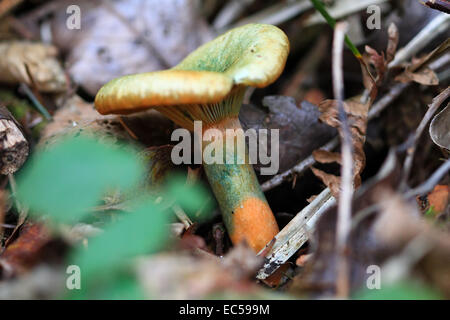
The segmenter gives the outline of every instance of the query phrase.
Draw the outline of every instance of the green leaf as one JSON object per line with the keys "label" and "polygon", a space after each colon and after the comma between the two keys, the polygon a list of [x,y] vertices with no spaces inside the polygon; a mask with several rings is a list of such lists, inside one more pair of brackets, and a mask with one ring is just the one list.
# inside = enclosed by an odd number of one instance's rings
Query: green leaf
{"label": "green leaf", "polygon": [[79,220],[88,212],[89,208],[96,205],[104,192],[115,188],[128,189],[135,185],[144,173],[143,167],[135,151],[125,147],[120,149],[85,137],[78,137],[65,140],[48,150],[36,152],[28,162],[18,178],[18,200],[30,208],[32,212],[49,215],[54,220],[60,222],[73,222]]}
{"label": "green leaf", "polygon": [[[185,185],[185,178],[177,175],[168,178],[166,193],[170,200],[175,202],[182,208],[194,219],[203,219],[207,218],[204,214],[210,213],[213,207],[213,199],[210,192],[202,184],[198,182],[194,185]],[[192,214],[197,214],[201,209],[202,216],[193,217]]]}
{"label": "green leaf", "polygon": [[72,255],[71,264],[79,265],[82,275],[82,279],[92,281],[102,278],[103,279],[108,277],[119,268],[130,263],[130,259],[143,254],[147,254],[155,252],[165,244],[169,234],[168,226],[169,218],[169,212],[164,211],[151,200],[147,200],[131,213],[123,215],[120,220],[113,223],[105,228],[105,232],[98,236],[89,240],[89,244],[88,249],[81,247]]}

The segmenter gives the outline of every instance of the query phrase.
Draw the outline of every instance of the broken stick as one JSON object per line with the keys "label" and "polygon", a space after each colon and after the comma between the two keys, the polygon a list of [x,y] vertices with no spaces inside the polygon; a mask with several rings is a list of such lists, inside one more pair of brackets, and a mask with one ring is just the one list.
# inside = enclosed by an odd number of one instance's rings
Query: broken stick
{"label": "broken stick", "polygon": [[7,175],[16,172],[24,163],[29,153],[29,145],[25,137],[19,127],[20,126],[6,107],[0,105],[0,174]]}

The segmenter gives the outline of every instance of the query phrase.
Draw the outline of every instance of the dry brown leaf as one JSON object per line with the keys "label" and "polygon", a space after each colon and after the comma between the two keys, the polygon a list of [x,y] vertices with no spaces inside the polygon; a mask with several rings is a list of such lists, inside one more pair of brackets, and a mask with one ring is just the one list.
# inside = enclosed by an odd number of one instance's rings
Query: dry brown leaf
{"label": "dry brown leaf", "polygon": [[314,168],[311,168],[312,172],[319,178],[321,179],[324,184],[328,187],[335,198],[339,197],[340,187],[340,177],[338,177],[332,174],[329,174],[319,169],[312,167]]}
{"label": "dry brown leaf", "polygon": [[324,163],[331,163],[335,162],[341,164],[341,157],[340,153],[334,152],[330,152],[325,150],[319,149],[312,152],[314,158],[317,162]]}
{"label": "dry brown leaf", "polygon": [[46,92],[61,92],[66,90],[68,85],[66,76],[60,64],[57,59],[57,50],[55,47],[46,45],[39,43],[34,43],[22,41],[14,41],[0,44],[0,82],[11,84],[27,83],[30,86],[35,86],[39,91]]}
{"label": "dry brown leaf", "polygon": [[376,73],[376,83],[379,84],[379,83],[384,76],[385,73],[387,69],[387,60],[385,59],[384,52],[381,52],[381,55],[374,49],[367,45],[365,46],[365,50],[369,55],[369,62],[374,66]]}
{"label": "dry brown leaf", "polygon": [[[344,109],[348,115],[349,119],[350,130],[352,135],[354,168],[354,182],[356,188],[361,184],[360,175],[365,165],[365,155],[363,149],[365,141],[365,134],[367,126],[367,117],[369,104],[364,105],[356,100],[349,100],[344,103]],[[319,105],[319,109],[322,113],[319,119],[329,125],[336,128],[340,131],[340,122],[338,118],[338,106],[336,100],[325,100]],[[330,189],[333,195],[337,197],[339,193],[340,178],[336,176],[326,173],[319,169],[313,168],[313,173],[323,181]],[[318,163],[328,163],[335,162],[340,163],[339,153],[328,152],[321,150],[317,150],[312,153]]]}
{"label": "dry brown leaf", "polygon": [[[282,96],[265,96],[262,103],[268,110],[251,105],[244,105],[241,109],[239,117],[243,125],[244,129],[252,128],[257,130],[264,129],[279,129],[279,170],[282,172],[291,168],[301,160],[309,156],[313,150],[324,144],[336,135],[336,130],[319,121],[320,113],[318,107],[306,101],[301,102],[300,108],[292,97]],[[268,137],[268,151],[271,151],[270,137]],[[264,166],[259,163],[255,165],[256,170]]]}
{"label": "dry brown leaf", "polygon": [[434,71],[429,68],[423,68],[415,72],[411,72],[411,71],[407,69],[402,73],[395,77],[395,80],[403,83],[407,83],[412,81],[420,84],[427,85],[437,85],[439,84],[439,80],[437,76]]}
{"label": "dry brown leaf", "polygon": [[50,233],[44,225],[36,223],[25,223],[22,227],[18,238],[7,247],[0,257],[0,267],[2,275],[8,277],[26,272],[37,263],[38,263],[42,255],[44,247],[51,241]]}
{"label": "dry brown leaf", "polygon": [[[393,60],[395,56],[399,39],[399,34],[398,29],[394,23],[391,23],[388,29],[388,39],[386,53],[382,52],[380,54],[374,49],[367,45],[365,47],[366,55],[365,53],[360,61],[364,86],[368,91],[372,102],[374,101],[377,94],[378,88],[381,84],[386,76],[389,62]],[[374,77],[369,70],[368,65],[372,65],[375,70],[376,76]]]}
{"label": "dry brown leaf", "polygon": [[426,55],[421,58],[413,58],[411,64],[407,64],[407,68],[414,72],[415,71],[434,61],[446,53],[447,53],[450,47],[450,38],[447,38],[446,40],[433,50],[433,51]]}
{"label": "dry brown leaf", "polygon": [[426,67],[428,64],[437,59],[447,52],[450,47],[450,38],[448,38],[431,52],[428,54],[420,58],[413,58],[411,63],[404,64],[404,71],[395,77],[396,81],[404,82],[409,82],[413,81],[421,84],[428,85],[437,85],[439,81],[435,73],[430,69]]}

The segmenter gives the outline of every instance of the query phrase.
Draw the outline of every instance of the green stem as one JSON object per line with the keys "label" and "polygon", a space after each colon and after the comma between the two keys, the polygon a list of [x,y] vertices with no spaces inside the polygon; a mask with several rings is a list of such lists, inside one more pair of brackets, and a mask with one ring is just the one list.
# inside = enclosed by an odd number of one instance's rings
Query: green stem
{"label": "green stem", "polygon": [[[259,252],[279,231],[276,221],[258,182],[257,178],[252,166],[249,162],[248,151],[245,144],[242,128],[237,117],[230,117],[205,129],[202,139],[213,142],[203,144],[204,158],[204,168],[206,175],[220,207],[226,227],[233,243],[236,244],[245,239],[250,246],[255,252]],[[206,163],[207,151],[213,149],[215,154],[223,149],[223,154],[218,157],[221,163]],[[208,129],[214,129],[221,133],[222,139],[218,141],[212,138]],[[240,149],[237,145],[245,147]],[[242,134],[238,133],[238,129]]]}
{"label": "green stem", "polygon": [[[330,15],[320,0],[311,0],[312,3],[316,9],[324,18],[329,25],[334,29],[336,24],[336,20]],[[345,42],[348,47],[352,52],[357,59],[360,60],[362,56],[358,49],[356,47],[351,41],[347,35],[345,35]]]}

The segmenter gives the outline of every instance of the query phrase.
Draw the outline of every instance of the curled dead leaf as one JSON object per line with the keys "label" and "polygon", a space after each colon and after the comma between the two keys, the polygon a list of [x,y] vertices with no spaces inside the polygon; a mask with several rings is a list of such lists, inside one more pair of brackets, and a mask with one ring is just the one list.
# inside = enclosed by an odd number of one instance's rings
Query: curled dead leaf
{"label": "curled dead leaf", "polygon": [[[365,165],[365,155],[363,149],[365,141],[365,134],[367,126],[367,120],[369,104],[363,104],[356,100],[349,100],[344,102],[344,109],[348,115],[353,147],[354,174],[353,178],[355,187],[358,187],[361,183],[361,179],[360,175]],[[340,130],[340,122],[338,118],[338,106],[336,100],[325,100],[319,105],[319,109],[322,113],[320,117],[321,121]],[[313,173],[323,181],[330,189],[333,195],[337,197],[339,193],[340,178],[334,175],[329,174],[316,168],[312,168]],[[333,162],[340,163],[341,159],[339,153],[317,150],[313,152],[314,159],[320,163],[331,163]]]}
{"label": "curled dead leaf", "polygon": [[437,76],[434,71],[429,68],[423,68],[415,72],[411,72],[408,68],[402,73],[396,76],[395,80],[403,83],[407,83],[412,81],[421,84],[430,86],[431,85],[437,85],[439,84],[439,80]]}
{"label": "curled dead leaf", "polygon": [[427,67],[428,64],[434,61],[443,55],[447,53],[450,46],[450,38],[448,38],[431,52],[428,54],[420,58],[413,58],[411,63],[406,63],[404,66],[404,71],[395,77],[396,81],[404,82],[409,82],[413,81],[421,84],[428,85],[437,85],[439,81],[436,75],[432,70]]}

